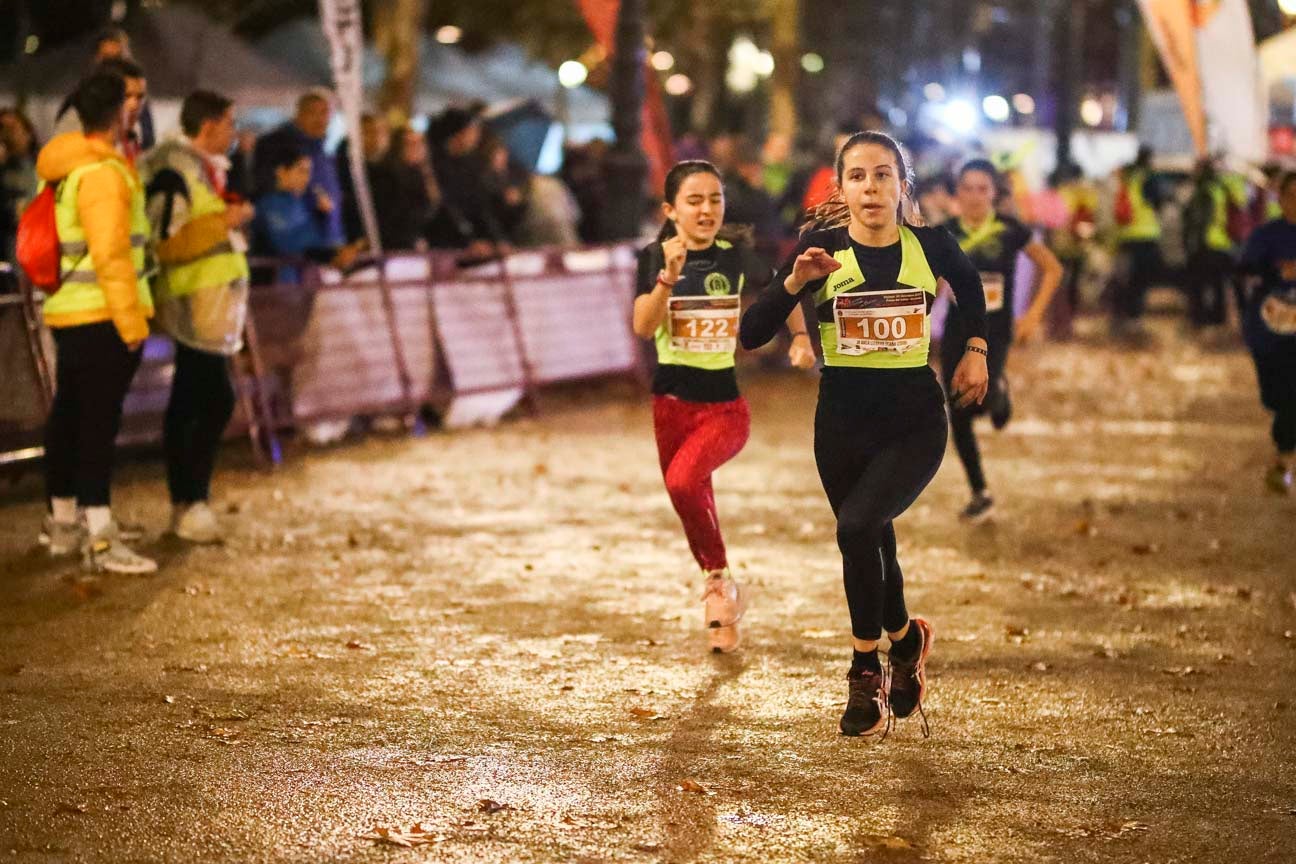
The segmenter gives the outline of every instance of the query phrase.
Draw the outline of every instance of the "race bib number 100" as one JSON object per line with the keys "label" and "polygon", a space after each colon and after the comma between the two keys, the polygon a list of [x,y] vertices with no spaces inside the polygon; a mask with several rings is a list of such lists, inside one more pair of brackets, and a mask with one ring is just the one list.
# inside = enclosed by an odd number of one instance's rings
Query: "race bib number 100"
{"label": "race bib number 100", "polygon": [[846,355],[859,355],[876,351],[903,353],[921,345],[926,334],[926,299],[923,291],[916,289],[894,289],[879,291],[845,293],[834,298],[834,315],[837,339],[837,352]]}
{"label": "race bib number 100", "polygon": [[724,296],[685,296],[669,298],[668,321],[671,345],[674,350],[689,353],[736,352],[741,298],[737,295]]}

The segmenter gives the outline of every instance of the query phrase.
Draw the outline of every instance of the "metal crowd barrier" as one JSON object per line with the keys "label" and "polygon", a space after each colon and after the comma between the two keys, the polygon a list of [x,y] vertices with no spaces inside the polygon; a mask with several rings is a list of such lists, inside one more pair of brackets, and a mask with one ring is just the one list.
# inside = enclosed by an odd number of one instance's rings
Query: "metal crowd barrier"
{"label": "metal crowd barrier", "polygon": [[[536,388],[557,383],[623,375],[643,378],[642,354],[629,327],[635,265],[634,249],[627,245],[519,251],[487,262],[464,264],[455,252],[401,253],[363,260],[346,273],[300,260],[255,259],[244,352],[230,361],[239,404],[227,434],[249,436],[258,455],[269,465],[283,459],[279,434],[319,421],[363,415],[417,415],[424,406],[434,406],[450,417],[497,416],[518,403],[533,407]],[[40,457],[40,431],[53,394],[52,350],[39,316],[41,297],[22,285],[15,293],[0,293],[0,326],[12,315],[15,336],[0,340],[0,361],[29,370],[26,389],[36,394],[13,421],[0,412],[0,465]],[[159,442],[171,380],[173,345],[165,336],[152,336],[124,407],[121,446]]]}

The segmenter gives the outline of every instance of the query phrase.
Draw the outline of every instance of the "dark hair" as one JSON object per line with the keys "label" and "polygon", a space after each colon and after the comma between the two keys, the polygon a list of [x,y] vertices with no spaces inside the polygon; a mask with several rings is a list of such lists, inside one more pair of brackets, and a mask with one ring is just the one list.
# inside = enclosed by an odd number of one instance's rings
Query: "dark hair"
{"label": "dark hair", "polygon": [[191,138],[199,134],[204,123],[208,121],[219,121],[233,104],[232,100],[215,92],[201,89],[192,92],[183,101],[180,114],[180,123],[183,133]]}
{"label": "dark hair", "polygon": [[272,171],[293,166],[303,159],[312,159],[311,154],[304,147],[293,144],[284,146],[280,149],[276,148],[270,155],[267,161]]}
{"label": "dark hair", "polygon": [[879,130],[855,131],[836,154],[835,167],[837,186],[830,198],[813,209],[801,231],[840,227],[850,223],[850,211],[841,191],[845,155],[854,148],[870,144],[884,147],[893,153],[901,185],[901,200],[897,209],[897,222],[920,227],[923,223],[916,204],[911,195],[914,184],[913,172],[900,144],[891,136]]}
{"label": "dark hair", "polygon": [[967,174],[972,172],[983,173],[990,179],[993,190],[993,197],[992,204],[996,202],[1001,198],[1006,197],[1010,194],[1010,187],[1005,177],[990,160],[983,158],[975,158],[969,160],[962,165],[958,173],[959,181]]}
{"label": "dark hair", "polygon": [[[673,206],[683,184],[689,177],[699,174],[710,174],[720,182],[723,190],[723,176],[716,166],[705,160],[684,160],[675,164],[668,173],[665,180],[663,200]],[[717,238],[736,243],[749,244],[752,238],[752,230],[750,226],[724,224],[717,233]],[[672,220],[667,219],[658,233],[657,242],[663,242],[676,234],[675,226]]]}
{"label": "dark hair", "polygon": [[107,59],[99,63],[95,71],[116,75],[124,79],[145,79],[146,75],[142,67],[133,61],[123,57]]}
{"label": "dark hair", "polygon": [[13,116],[25,129],[30,140],[29,149],[29,154],[36,154],[41,148],[41,142],[34,125],[28,116],[16,108],[12,107],[0,109],[0,117],[9,116]]}
{"label": "dark hair", "polygon": [[991,180],[996,189],[1000,186],[1002,179],[1000,172],[992,162],[987,159],[981,158],[975,158],[969,160],[962,165],[958,173],[959,180],[968,172],[980,172],[986,174]]}
{"label": "dark hair", "polygon": [[[677,162],[668,172],[664,184],[663,202],[673,205],[685,180],[692,176],[700,174],[710,174],[720,182],[723,190],[723,178],[718,169],[709,161],[696,159]],[[675,235],[675,227],[672,220],[666,218],[657,238],[658,242],[662,242]]]}
{"label": "dark hair", "polygon": [[1283,174],[1279,184],[1279,195],[1285,194],[1289,186],[1296,182],[1296,170],[1289,170]]}
{"label": "dark hair", "polygon": [[299,96],[294,109],[299,113],[304,110],[309,105],[316,102],[322,102],[328,105],[332,106],[332,96],[329,90],[321,88],[311,88]]}
{"label": "dark hair", "polygon": [[100,71],[92,74],[80,82],[71,98],[72,105],[85,132],[103,132],[111,128],[114,121],[119,117],[126,98],[125,82],[120,75]]}

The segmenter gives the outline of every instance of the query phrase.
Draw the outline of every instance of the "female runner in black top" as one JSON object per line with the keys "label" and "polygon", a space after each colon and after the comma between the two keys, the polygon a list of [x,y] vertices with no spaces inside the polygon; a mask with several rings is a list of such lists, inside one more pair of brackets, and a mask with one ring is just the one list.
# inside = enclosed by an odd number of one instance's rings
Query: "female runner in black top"
{"label": "female runner in black top", "polygon": [[[925,691],[925,665],[932,643],[932,628],[924,619],[908,617],[893,521],[913,503],[941,464],[947,436],[945,396],[928,362],[930,308],[941,277],[950,284],[966,318],[966,351],[953,378],[952,398],[961,406],[982,402],[988,387],[983,294],[977,272],[945,230],[915,226],[905,219],[913,186],[909,166],[898,144],[884,133],[867,131],[849,137],[835,159],[838,191],[829,202],[817,209],[795,252],[744,316],[739,334],[745,348],[755,348],[771,340],[803,295],[813,297],[825,361],[816,416],[814,449],[821,480],[836,518],[854,649],[848,680],[849,700],[839,728],[844,735],[883,735],[892,715],[905,718],[920,708]],[[888,674],[884,675],[877,651],[883,628],[891,639]]]}
{"label": "female runner in black top", "polygon": [[[990,388],[986,402],[994,428],[1001,429],[1009,423],[1012,405],[1004,372],[1015,331],[1019,341],[1027,341],[1038,328],[1062,278],[1062,266],[1052,251],[1034,239],[1031,230],[1013,217],[997,213],[994,206],[1001,175],[989,161],[980,159],[967,162],[959,172],[956,194],[960,215],[944,223],[979,272],[985,296],[986,332],[989,343]],[[959,517],[975,524],[991,517],[995,502],[989,493],[973,425],[974,418],[983,412],[980,405],[951,411],[951,425],[957,453],[967,475],[972,498]],[[961,305],[950,308],[941,345],[942,371],[947,388],[965,349],[965,311]],[[1027,312],[1014,324],[1014,286],[1019,252],[1028,255],[1039,275],[1039,287]]]}

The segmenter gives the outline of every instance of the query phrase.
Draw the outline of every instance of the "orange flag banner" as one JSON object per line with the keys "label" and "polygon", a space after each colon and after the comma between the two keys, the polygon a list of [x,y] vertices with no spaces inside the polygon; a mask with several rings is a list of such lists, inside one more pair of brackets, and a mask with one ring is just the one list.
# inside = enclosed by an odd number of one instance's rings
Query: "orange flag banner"
{"label": "orange flag banner", "polygon": [[1138,0],[1144,20],[1164,66],[1179,97],[1197,155],[1205,155],[1207,151],[1207,136],[1206,117],[1198,62],[1194,0]]}

